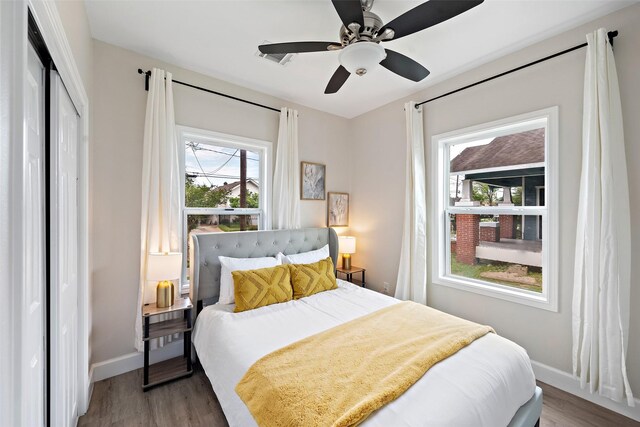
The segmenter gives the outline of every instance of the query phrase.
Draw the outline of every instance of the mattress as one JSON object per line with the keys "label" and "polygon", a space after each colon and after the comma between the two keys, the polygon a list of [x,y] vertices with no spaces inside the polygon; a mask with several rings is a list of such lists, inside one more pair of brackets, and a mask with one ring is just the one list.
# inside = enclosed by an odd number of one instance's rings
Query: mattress
{"label": "mattress", "polygon": [[[338,289],[317,294],[310,297],[239,313],[233,313],[234,306],[217,304],[205,307],[196,319],[193,341],[200,361],[231,427],[256,425],[250,412],[235,392],[235,387],[249,367],[261,357],[296,341],[398,302],[394,298],[338,280]],[[372,414],[362,426],[444,426],[448,427],[485,426],[489,427],[506,426],[519,408],[531,398],[535,389],[535,377],[526,351],[516,344],[496,334],[488,334],[432,367],[422,378],[397,399]]]}

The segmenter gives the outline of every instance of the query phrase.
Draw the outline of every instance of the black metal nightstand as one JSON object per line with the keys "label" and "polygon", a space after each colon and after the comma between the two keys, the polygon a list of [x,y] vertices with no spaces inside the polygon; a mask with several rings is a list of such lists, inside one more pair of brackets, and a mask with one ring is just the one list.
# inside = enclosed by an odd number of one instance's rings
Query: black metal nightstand
{"label": "black metal nightstand", "polygon": [[[192,375],[193,371],[191,356],[192,311],[193,305],[188,297],[176,299],[174,305],[164,308],[158,308],[155,303],[142,306],[143,325],[144,359],[143,390],[146,391],[152,387],[176,379]],[[172,335],[176,333],[183,333],[184,347],[183,355],[149,366],[150,340],[157,338]],[[164,314],[181,312],[185,313],[180,317],[150,324],[150,317]]]}

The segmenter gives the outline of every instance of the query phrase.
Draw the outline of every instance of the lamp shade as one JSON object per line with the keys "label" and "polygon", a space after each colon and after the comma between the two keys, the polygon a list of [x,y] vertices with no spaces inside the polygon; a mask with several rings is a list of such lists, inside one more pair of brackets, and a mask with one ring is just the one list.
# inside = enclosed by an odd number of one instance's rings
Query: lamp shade
{"label": "lamp shade", "polygon": [[358,42],[347,46],[343,49],[341,51],[338,58],[341,65],[348,70],[351,74],[364,75],[368,71],[376,67],[382,60],[386,58],[386,52],[384,48],[377,43],[369,42]]}
{"label": "lamp shade", "polygon": [[345,254],[352,254],[356,252],[356,238],[352,236],[339,236],[339,252]]}
{"label": "lamp shade", "polygon": [[147,264],[147,279],[151,281],[160,281],[177,279],[181,276],[182,268],[182,253],[178,252],[169,252],[167,253],[149,253]]}

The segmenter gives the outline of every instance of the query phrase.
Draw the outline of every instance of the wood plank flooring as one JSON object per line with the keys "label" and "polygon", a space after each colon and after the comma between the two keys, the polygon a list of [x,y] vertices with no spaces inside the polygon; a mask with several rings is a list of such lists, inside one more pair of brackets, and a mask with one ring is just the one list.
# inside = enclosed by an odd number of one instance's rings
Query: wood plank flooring
{"label": "wood plank flooring", "polygon": [[[134,426],[157,427],[191,426],[196,427],[224,427],[228,425],[218,401],[204,372],[199,367],[192,377],[183,379],[157,387],[145,393],[141,390],[142,378],[142,370],[134,371],[96,383],[88,412],[79,420],[78,427],[106,427],[110,426],[125,427]],[[538,383],[544,392],[543,409],[540,427],[617,427],[640,426],[637,422],[543,383]]]}

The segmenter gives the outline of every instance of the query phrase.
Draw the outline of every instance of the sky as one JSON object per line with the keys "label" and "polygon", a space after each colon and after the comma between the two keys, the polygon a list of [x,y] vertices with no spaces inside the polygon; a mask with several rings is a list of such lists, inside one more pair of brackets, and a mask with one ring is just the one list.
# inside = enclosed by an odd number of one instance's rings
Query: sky
{"label": "sky", "polygon": [[466,143],[462,143],[453,145],[448,146],[450,147],[450,161],[456,158],[465,148],[471,147],[485,145],[491,142],[495,138],[491,138],[483,139]]}
{"label": "sky", "polygon": [[[455,144],[449,145],[449,156],[451,162],[454,159],[466,148],[471,147],[485,145],[491,142],[495,138],[489,138],[465,143]],[[449,178],[450,197],[454,198],[461,194],[462,188],[462,179],[464,175],[462,173],[459,179],[456,179],[456,174],[451,174]],[[457,185],[457,192],[456,189],[456,183]]]}
{"label": "sky", "polygon": [[[185,145],[185,170],[186,174],[206,174],[207,176],[199,176],[194,179],[195,184],[220,186],[226,182],[231,183],[240,179],[240,150],[236,149],[199,143],[193,143],[187,142]],[[258,182],[260,173],[259,164],[259,153],[247,151],[247,178],[252,178]]]}

